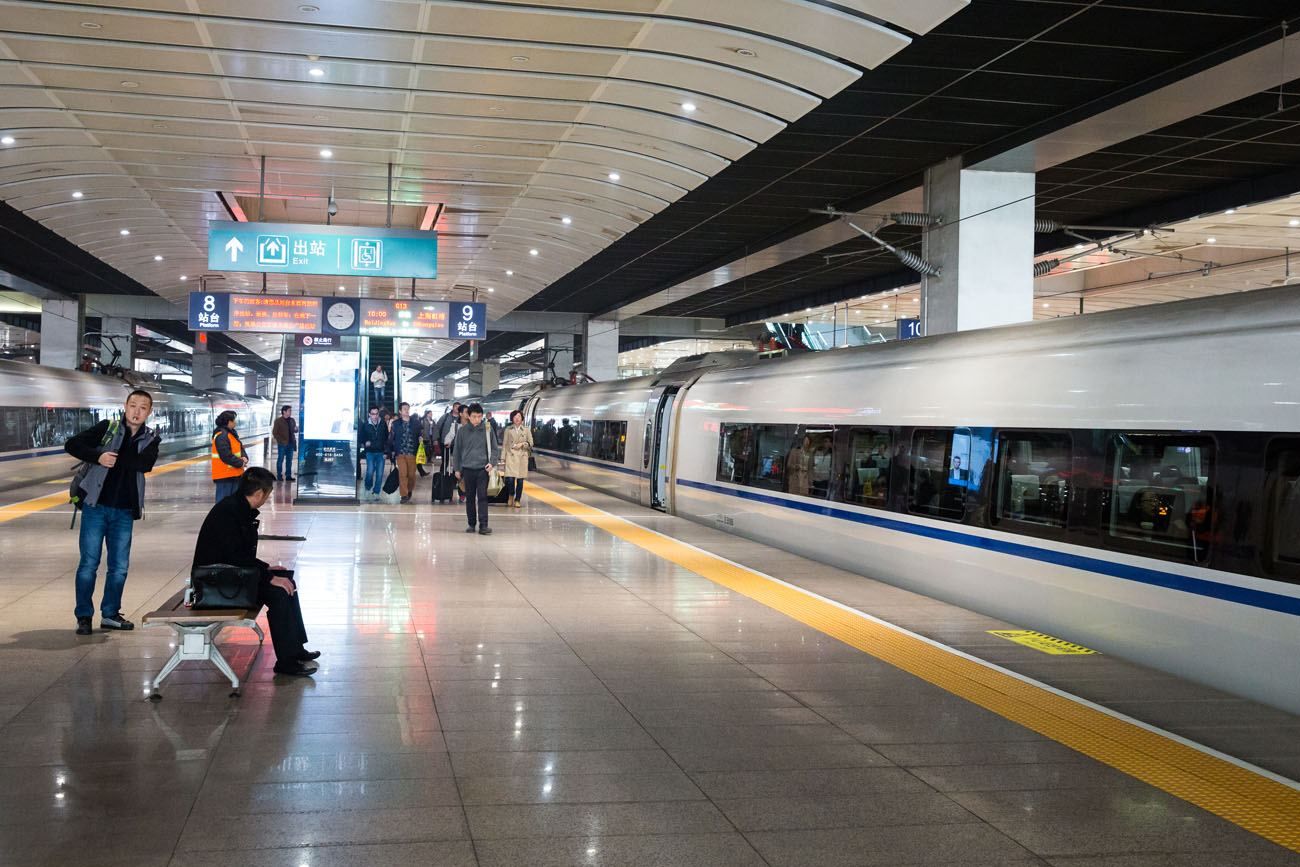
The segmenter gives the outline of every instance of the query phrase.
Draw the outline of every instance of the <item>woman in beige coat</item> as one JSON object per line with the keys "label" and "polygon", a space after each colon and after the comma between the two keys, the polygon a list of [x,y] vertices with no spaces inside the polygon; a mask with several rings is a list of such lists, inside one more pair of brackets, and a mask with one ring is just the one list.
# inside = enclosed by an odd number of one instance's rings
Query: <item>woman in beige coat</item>
{"label": "woman in beige coat", "polygon": [[533,438],[531,430],[524,425],[524,416],[521,410],[514,410],[510,416],[510,424],[503,435],[502,450],[504,461],[505,489],[508,497],[507,507],[521,508],[523,483],[528,474],[529,459],[533,448]]}

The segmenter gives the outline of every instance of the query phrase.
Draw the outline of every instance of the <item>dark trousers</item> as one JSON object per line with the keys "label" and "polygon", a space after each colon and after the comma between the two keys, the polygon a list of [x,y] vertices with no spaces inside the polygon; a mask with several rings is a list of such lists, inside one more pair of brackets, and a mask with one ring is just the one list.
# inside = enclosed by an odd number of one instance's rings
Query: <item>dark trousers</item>
{"label": "dark trousers", "polygon": [[266,615],[277,663],[290,664],[299,658],[303,652],[307,637],[298,595],[291,596],[281,589],[272,585],[266,579],[260,586],[259,599],[266,608]]}
{"label": "dark trousers", "polygon": [[518,501],[522,500],[522,495],[524,484],[524,478],[506,477],[505,480],[504,490],[508,498],[512,498]]}
{"label": "dark trousers", "polygon": [[291,479],[294,467],[294,461],[295,445],[292,443],[288,444],[277,444],[276,479]]}
{"label": "dark trousers", "polygon": [[219,503],[228,496],[237,492],[241,478],[237,477],[235,478],[223,479],[215,481],[215,502]]}
{"label": "dark trousers", "polygon": [[488,496],[487,492],[488,478],[488,471],[482,468],[471,469],[463,468],[462,475],[465,485],[465,498],[468,526],[473,527],[477,524],[480,529],[488,527]]}

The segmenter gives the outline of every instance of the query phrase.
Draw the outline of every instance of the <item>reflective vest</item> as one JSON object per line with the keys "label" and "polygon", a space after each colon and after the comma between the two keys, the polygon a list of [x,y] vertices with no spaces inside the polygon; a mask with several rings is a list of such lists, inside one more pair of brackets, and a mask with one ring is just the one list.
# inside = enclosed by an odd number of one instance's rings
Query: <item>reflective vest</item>
{"label": "reflective vest", "polygon": [[[216,443],[216,438],[222,431],[218,431],[213,434],[210,445],[211,475],[214,482],[227,479],[233,479],[241,477],[244,472],[243,468],[233,467],[223,461],[220,457]],[[244,454],[241,442],[234,431],[227,431],[232,456],[243,458]]]}

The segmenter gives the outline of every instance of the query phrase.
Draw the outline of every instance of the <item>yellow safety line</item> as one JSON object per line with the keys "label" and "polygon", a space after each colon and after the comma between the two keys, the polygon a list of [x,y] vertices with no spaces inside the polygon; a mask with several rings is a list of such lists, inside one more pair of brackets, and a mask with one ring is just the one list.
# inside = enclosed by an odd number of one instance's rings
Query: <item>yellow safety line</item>
{"label": "yellow safety line", "polygon": [[[69,495],[64,491],[0,507],[0,523],[12,521],[36,513],[69,504]],[[209,459],[206,455],[171,462],[155,468],[149,475],[154,476],[178,470]]]}
{"label": "yellow safety line", "polygon": [[530,482],[529,493],[534,498],[807,625],[890,664],[1088,756],[1165,791],[1288,849],[1300,852],[1300,790],[1179,741],[997,669],[757,572]]}

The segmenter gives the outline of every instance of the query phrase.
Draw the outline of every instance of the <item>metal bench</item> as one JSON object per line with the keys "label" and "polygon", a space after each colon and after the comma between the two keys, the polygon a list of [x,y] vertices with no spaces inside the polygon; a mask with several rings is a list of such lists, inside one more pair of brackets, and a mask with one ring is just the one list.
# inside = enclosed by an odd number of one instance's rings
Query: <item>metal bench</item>
{"label": "metal bench", "polygon": [[158,609],[143,616],[143,627],[168,626],[174,631],[178,639],[175,652],[151,683],[150,701],[160,701],[159,686],[181,662],[189,660],[205,660],[212,663],[231,681],[232,697],[239,696],[240,681],[216,645],[217,638],[224,629],[232,626],[250,628],[258,635],[259,648],[266,638],[256,619],[261,610],[229,609],[195,611],[185,606],[188,588],[179,591],[171,597]]}

